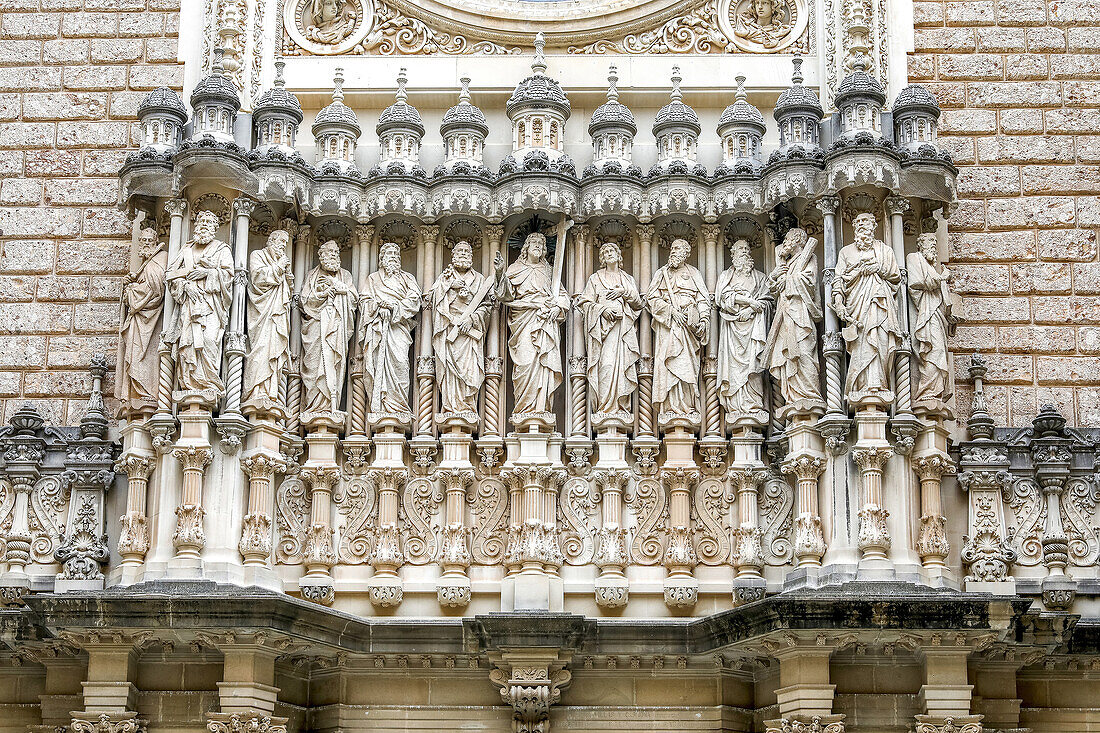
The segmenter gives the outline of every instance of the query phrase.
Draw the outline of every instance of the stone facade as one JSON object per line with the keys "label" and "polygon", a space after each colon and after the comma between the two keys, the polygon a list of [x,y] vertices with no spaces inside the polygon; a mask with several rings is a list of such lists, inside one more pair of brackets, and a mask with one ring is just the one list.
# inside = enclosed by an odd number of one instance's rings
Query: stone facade
{"label": "stone facade", "polygon": [[1100,69],[1094,65],[1100,6],[1086,1],[744,0],[542,3],[519,0],[216,0],[200,3],[0,0],[0,721],[0,733],[322,733],[466,729],[520,733],[621,730],[763,733],[1088,733],[1100,727],[1100,480],[1100,314],[1097,230],[1100,226]]}
{"label": "stone facade", "polygon": [[179,2],[45,0],[40,3],[20,0],[0,6],[0,265],[0,391],[5,419],[27,400],[33,400],[52,424],[76,425],[84,411],[90,384],[87,370],[92,354],[102,352],[115,359],[120,285],[126,273],[131,222],[118,207],[118,169],[134,142],[132,135],[137,106],[149,90],[165,85],[182,88],[184,68],[177,61]]}
{"label": "stone facade", "polygon": [[1100,225],[1100,174],[1097,132],[1100,126],[1100,6],[1088,1],[1006,2],[915,2],[915,48],[908,61],[909,77],[933,90],[944,110],[940,139],[959,167],[959,206],[950,223],[951,257],[956,275],[955,288],[963,296],[964,314],[952,345],[956,353],[990,352],[990,410],[1003,424],[1026,425],[1045,403],[1055,404],[1078,425],[1100,424],[1100,361],[1098,355],[1098,272],[1097,229]]}

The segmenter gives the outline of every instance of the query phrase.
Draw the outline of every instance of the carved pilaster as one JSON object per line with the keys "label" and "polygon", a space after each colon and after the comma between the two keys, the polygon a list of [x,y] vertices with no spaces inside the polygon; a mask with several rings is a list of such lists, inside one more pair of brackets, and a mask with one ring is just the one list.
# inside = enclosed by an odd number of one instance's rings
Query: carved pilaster
{"label": "carved pilaster", "polygon": [[272,547],[272,513],[275,475],[285,470],[285,463],[281,458],[263,453],[257,453],[245,458],[241,463],[242,469],[249,475],[249,486],[248,511],[243,520],[242,533],[238,548],[245,560],[245,564],[265,566],[269,564]]}
{"label": "carved pilaster", "polygon": [[403,600],[403,586],[397,572],[405,561],[398,524],[398,498],[408,479],[408,471],[402,468],[372,467],[367,470],[367,477],[374,487],[379,504],[378,525],[375,542],[368,559],[375,571],[368,583],[368,594],[373,605],[383,607],[397,606]]}
{"label": "carved pilaster", "polygon": [[126,474],[128,478],[128,496],[126,513],[120,519],[120,527],[118,550],[123,565],[141,565],[149,548],[149,536],[145,511],[148,482],[154,466],[153,456],[134,453],[122,455],[114,467],[114,471]]}
{"label": "carved pilaster", "polygon": [[173,541],[177,556],[198,557],[206,542],[203,524],[205,512],[201,504],[201,492],[204,473],[206,468],[213,461],[213,452],[209,447],[192,446],[179,446],[173,449],[172,456],[182,464],[184,499],[176,509],[177,523]]}
{"label": "carved pilaster", "polygon": [[690,493],[700,478],[700,471],[694,468],[679,467],[661,469],[660,479],[669,494],[670,524],[667,535],[667,544],[661,561],[668,571],[664,589],[665,603],[672,607],[691,607],[698,601],[698,583],[692,574],[698,560],[694,545],[692,529],[690,525]]}
{"label": "carved pilaster", "polygon": [[943,566],[950,549],[946,534],[946,518],[942,512],[940,494],[940,483],[944,475],[955,473],[955,466],[944,453],[930,453],[914,457],[912,462],[913,468],[920,480],[921,506],[920,525],[916,545],[916,549],[924,565],[929,566]]}
{"label": "carved pilaster", "polygon": [[800,566],[818,566],[827,548],[822,529],[821,519],[817,511],[818,478],[824,470],[826,462],[823,456],[806,453],[790,457],[781,464],[782,474],[795,477],[797,501],[794,534],[794,552]]}
{"label": "carved pilaster", "polygon": [[852,456],[860,472],[863,500],[859,515],[858,547],[863,553],[864,558],[885,558],[892,541],[885,521],[889,513],[882,505],[882,485],[883,469],[893,450],[888,446],[881,446],[858,447],[852,448]]}
{"label": "carved pilaster", "polygon": [[468,542],[471,529],[464,524],[465,493],[474,485],[474,473],[472,468],[450,468],[437,470],[434,479],[441,484],[446,502],[447,521],[443,529],[439,561],[443,573],[437,585],[437,601],[444,607],[465,607],[471,601],[471,587],[466,572],[472,560]]}

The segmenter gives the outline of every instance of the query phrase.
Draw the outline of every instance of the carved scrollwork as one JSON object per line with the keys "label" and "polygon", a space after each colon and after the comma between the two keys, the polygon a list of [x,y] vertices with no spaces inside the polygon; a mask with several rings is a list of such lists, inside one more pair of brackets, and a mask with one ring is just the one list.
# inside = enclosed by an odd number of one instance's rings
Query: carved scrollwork
{"label": "carved scrollwork", "polygon": [[654,565],[659,563],[664,553],[664,535],[667,506],[667,497],[658,480],[651,477],[642,477],[637,480],[634,487],[625,497],[628,505],[632,510],[636,521],[633,540],[631,544],[631,556],[634,562],[641,565]]}
{"label": "carved scrollwork", "polygon": [[567,564],[574,565],[583,565],[589,563],[593,557],[596,528],[592,520],[601,497],[594,489],[593,484],[585,477],[572,477],[566,481],[559,497],[559,516],[562,521],[562,530],[560,540],[561,550]]}
{"label": "carved scrollwork", "polygon": [[720,565],[729,561],[731,550],[729,512],[732,498],[725,482],[719,478],[703,478],[694,491],[694,512],[698,526],[696,530],[696,550],[701,564],[708,565]]}
{"label": "carved scrollwork", "polygon": [[503,481],[494,477],[484,477],[472,485],[470,502],[471,512],[475,520],[475,527],[471,543],[471,554],[475,563],[489,565],[499,563],[504,556],[506,547],[505,538],[506,515],[508,502],[507,492]]}
{"label": "carved scrollwork", "polygon": [[789,563],[793,555],[792,537],[794,493],[789,483],[776,473],[768,473],[765,478],[758,497],[762,531],[762,546],[766,564],[773,565],[783,565]]}
{"label": "carved scrollwork", "polygon": [[405,485],[402,500],[403,537],[406,562],[415,565],[428,564],[437,554],[441,529],[438,525],[438,511],[443,498],[442,492],[433,481],[424,477],[409,479]]}
{"label": "carved scrollwork", "polygon": [[298,476],[288,476],[280,484],[276,494],[276,524],[278,531],[278,541],[276,547],[276,559],[278,563],[295,565],[303,562],[310,505],[306,486]]}
{"label": "carved scrollwork", "polygon": [[350,564],[364,564],[375,542],[374,521],[377,495],[373,483],[363,478],[354,478],[341,483],[334,495],[334,500],[338,507],[338,511],[344,518],[344,524],[341,532],[338,553],[341,561]]}
{"label": "carved scrollwork", "polygon": [[34,561],[48,563],[53,561],[53,554],[58,545],[64,524],[64,511],[68,503],[70,495],[69,484],[52,475],[43,478],[36,483],[31,494],[30,526],[32,535],[31,550]]}

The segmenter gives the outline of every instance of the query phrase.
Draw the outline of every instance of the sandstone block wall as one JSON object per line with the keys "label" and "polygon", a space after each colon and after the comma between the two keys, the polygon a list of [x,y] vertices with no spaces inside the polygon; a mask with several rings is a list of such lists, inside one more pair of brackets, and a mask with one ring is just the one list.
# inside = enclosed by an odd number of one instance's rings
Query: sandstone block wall
{"label": "sandstone block wall", "polygon": [[33,400],[52,424],[77,424],[91,383],[86,368],[93,352],[106,351],[114,363],[119,315],[119,290],[128,266],[130,227],[124,212],[117,210],[118,168],[135,140],[135,110],[146,93],[159,85],[182,88],[183,68],[176,60],[180,0],[0,0],[0,419],[5,421],[21,402]]}
{"label": "sandstone block wall", "polygon": [[[1026,425],[1043,403],[1055,403],[1072,424],[1100,426],[1100,266],[1097,231],[1100,226],[1100,0],[970,0],[962,2],[916,0],[915,52],[909,57],[909,79],[932,87],[943,108],[941,142],[961,168],[957,186],[961,205],[950,221],[950,245],[956,290],[963,295],[964,313],[953,343],[958,374],[963,378],[971,352],[988,352],[991,411],[1000,424]],[[960,388],[960,407],[964,415],[969,405],[967,389]]]}

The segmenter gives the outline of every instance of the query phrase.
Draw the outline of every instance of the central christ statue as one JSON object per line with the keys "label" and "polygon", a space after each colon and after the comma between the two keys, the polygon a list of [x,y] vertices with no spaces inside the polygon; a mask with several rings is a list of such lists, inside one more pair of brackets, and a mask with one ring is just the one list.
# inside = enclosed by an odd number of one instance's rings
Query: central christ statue
{"label": "central christ statue", "polygon": [[495,264],[497,279],[497,297],[508,308],[509,352],[513,365],[514,417],[518,422],[533,416],[552,425],[551,401],[554,392],[562,382],[562,360],[560,352],[560,326],[570,305],[569,297],[560,282],[555,282],[550,266],[546,259],[546,241],[543,234],[535,232],[526,237],[518,260],[505,270],[503,257],[498,254]]}

